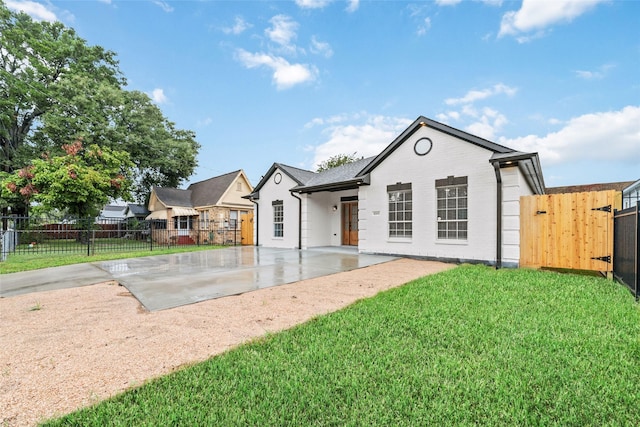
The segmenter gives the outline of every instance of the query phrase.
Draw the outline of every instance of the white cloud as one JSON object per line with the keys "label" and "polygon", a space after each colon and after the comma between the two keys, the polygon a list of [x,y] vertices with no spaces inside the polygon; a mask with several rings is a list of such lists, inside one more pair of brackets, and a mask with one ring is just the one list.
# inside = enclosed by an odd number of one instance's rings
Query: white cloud
{"label": "white cloud", "polygon": [[471,90],[465,95],[461,98],[449,98],[444,101],[448,105],[467,104],[472,103],[476,101],[481,100],[497,95],[501,94],[505,94],[509,96],[513,96],[517,91],[517,89],[508,86],[501,83],[499,83],[491,87],[486,89],[480,90]]}
{"label": "white cloud", "polygon": [[598,67],[598,69],[593,71],[587,70],[576,70],[575,73],[578,77],[587,80],[594,80],[603,79],[606,75],[608,71],[615,67],[611,64],[605,64],[605,65]]}
{"label": "white cloud", "polygon": [[[435,3],[440,6],[454,6],[462,2],[462,0],[436,0]],[[475,0],[490,6],[501,6],[503,2],[503,0]]]}
{"label": "white cloud", "polygon": [[33,1],[26,1],[6,0],[5,3],[8,8],[15,11],[23,12],[32,17],[34,20],[52,22],[59,21],[55,13],[44,5]]}
{"label": "white cloud", "polygon": [[422,36],[426,34],[431,27],[431,19],[430,17],[426,17],[423,22],[422,25],[419,26],[417,31],[417,35]]}
{"label": "white cloud", "polygon": [[165,12],[172,12],[175,10],[174,9],[168,2],[160,0],[153,0],[153,3],[161,8]]}
{"label": "white cloud", "polygon": [[492,140],[495,138],[497,132],[499,132],[508,121],[505,116],[497,111],[490,108],[484,108],[480,113],[476,113],[477,121],[467,126],[465,130],[470,133],[485,139]]}
{"label": "white cloud", "polygon": [[164,93],[163,89],[159,88],[155,88],[150,95],[151,99],[157,104],[164,104],[168,102],[168,99]]}
{"label": "white cloud", "polygon": [[323,8],[329,4],[333,0],[295,0],[296,6],[297,4],[300,8],[307,9],[318,9]]}
{"label": "white cloud", "polygon": [[248,29],[252,27],[252,25],[248,23],[241,17],[237,16],[235,19],[234,25],[231,27],[226,27],[221,30],[226,34],[238,35],[242,33]]}
{"label": "white cloud", "polygon": [[[551,1],[529,0],[523,0],[520,10],[516,11],[509,11],[503,15],[498,36],[511,35],[517,36],[521,33],[537,32],[536,34],[540,36],[540,32],[552,25],[564,22],[570,22],[575,18],[592,9],[599,3],[607,1],[608,0],[555,0]],[[521,42],[531,40],[525,37],[520,39]]]}
{"label": "white cloud", "polygon": [[312,36],[311,43],[310,51],[315,54],[323,55],[327,58],[329,58],[333,55],[333,51],[329,43],[323,42],[318,41],[315,36]]}
{"label": "white cloud", "polygon": [[272,27],[266,29],[265,33],[270,40],[289,50],[295,50],[295,47],[291,45],[291,41],[297,37],[296,32],[299,26],[299,24],[286,15],[276,15],[270,19]]}
{"label": "white cloud", "polygon": [[357,121],[369,116],[366,112],[359,112],[361,113],[346,114],[334,115],[327,118],[320,118],[322,117],[315,118],[305,124],[304,128],[310,128],[316,126],[323,126],[321,125],[333,126],[349,121]]}
{"label": "white cloud", "polygon": [[350,13],[355,12],[359,7],[359,0],[347,0],[348,4],[347,8],[345,10]]}
{"label": "white cloud", "polygon": [[521,151],[530,152],[538,152],[543,163],[548,164],[563,164],[581,160],[610,161],[637,165],[640,171],[640,106],[628,106],[620,110],[616,111],[589,113],[569,120],[561,130],[543,136],[533,135],[510,139],[501,138],[500,143]]}
{"label": "white cloud", "polygon": [[196,123],[198,127],[206,127],[210,125],[213,121],[214,120],[210,117],[206,117],[206,118],[199,120]]}
{"label": "white cloud", "polygon": [[[452,106],[461,105],[459,111],[450,111],[436,115],[437,119],[447,124],[451,122],[469,122],[471,123],[463,127],[467,132],[492,141],[508,122],[506,116],[496,110],[488,107],[480,108],[475,108],[474,103],[494,96],[501,95],[513,96],[518,90],[502,83],[498,83],[488,88],[480,90],[472,90],[468,92],[461,98],[449,98],[445,100],[445,103]],[[454,126],[461,126],[459,123]]]}
{"label": "white cloud", "polygon": [[292,64],[283,58],[263,53],[251,53],[239,48],[236,52],[236,59],[242,63],[247,68],[254,68],[262,66],[269,68],[273,71],[273,81],[278,89],[287,89],[299,84],[315,80],[317,76],[317,68],[304,64]]}
{"label": "white cloud", "polygon": [[[334,155],[343,154],[349,154],[356,152],[358,157],[362,156],[367,157],[377,155],[388,145],[393,141],[396,136],[410,125],[412,121],[408,119],[382,116],[365,116],[363,121],[359,120],[360,124],[344,124],[343,119],[350,116],[333,116],[330,120],[318,119],[313,120],[328,125],[324,132],[328,134],[328,140],[314,148],[314,156],[312,168],[316,168],[318,164]],[[336,117],[340,117],[340,124],[330,124]]]}

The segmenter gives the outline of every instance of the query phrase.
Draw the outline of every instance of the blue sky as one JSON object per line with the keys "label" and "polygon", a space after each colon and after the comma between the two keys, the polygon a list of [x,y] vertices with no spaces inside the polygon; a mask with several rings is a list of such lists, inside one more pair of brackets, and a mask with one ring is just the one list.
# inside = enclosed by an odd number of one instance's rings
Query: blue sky
{"label": "blue sky", "polygon": [[34,1],[4,0],[10,8],[23,10],[38,20],[58,20],[71,27],[91,45],[100,45],[116,53],[130,88],[148,93],[177,127],[195,131],[201,147],[196,172],[185,184],[243,168],[254,186],[274,161],[309,169],[334,154],[356,152],[358,156],[376,155],[420,114],[518,150],[539,153],[547,186],[635,180],[640,179],[640,1],[546,0],[337,1],[323,0],[271,1]]}

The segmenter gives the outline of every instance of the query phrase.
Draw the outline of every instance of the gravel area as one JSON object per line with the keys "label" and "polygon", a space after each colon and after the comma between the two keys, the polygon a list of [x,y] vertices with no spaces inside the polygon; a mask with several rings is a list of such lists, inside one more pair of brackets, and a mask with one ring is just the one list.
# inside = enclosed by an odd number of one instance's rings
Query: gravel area
{"label": "gravel area", "polygon": [[0,299],[0,426],[28,426],[94,403],[190,364],[204,360],[267,333],[286,329],[320,315],[340,309],[360,299],[372,296],[383,290],[398,286],[419,277],[452,268],[451,264],[417,260],[401,259],[351,271],[157,312],[147,312],[126,289],[113,281],[84,287],[36,293]]}

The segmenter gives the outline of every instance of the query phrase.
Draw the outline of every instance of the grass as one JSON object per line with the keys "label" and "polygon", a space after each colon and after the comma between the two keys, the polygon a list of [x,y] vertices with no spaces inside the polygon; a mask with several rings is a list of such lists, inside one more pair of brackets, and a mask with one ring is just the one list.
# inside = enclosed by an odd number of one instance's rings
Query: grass
{"label": "grass", "polygon": [[481,266],[466,266],[417,280],[281,333],[273,334],[136,388],[94,406],[44,424],[48,426],[209,425],[407,425],[559,425],[566,426],[637,425],[640,415],[640,310],[629,292],[620,285],[600,278],[525,270],[496,270]]}
{"label": "grass", "polygon": [[72,253],[74,252],[56,253],[23,253],[11,254],[4,262],[0,262],[0,274],[5,274],[51,267],[82,263],[148,256],[216,249],[223,247],[221,246],[194,246],[190,245],[184,246],[172,246],[168,248],[165,246],[159,246],[151,251],[147,249],[141,250],[132,250],[121,252],[100,252],[87,257],[86,250],[86,245],[84,245],[84,252]]}

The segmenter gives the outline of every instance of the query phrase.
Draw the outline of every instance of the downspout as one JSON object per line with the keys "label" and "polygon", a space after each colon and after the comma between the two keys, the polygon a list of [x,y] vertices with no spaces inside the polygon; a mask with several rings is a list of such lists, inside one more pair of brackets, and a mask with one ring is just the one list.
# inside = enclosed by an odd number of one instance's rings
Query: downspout
{"label": "downspout", "polygon": [[296,198],[299,202],[298,217],[298,249],[302,249],[302,243],[301,245],[302,239],[302,202],[301,198],[297,196],[291,191],[290,193],[292,197]]}
{"label": "downspout", "polygon": [[255,246],[259,246],[259,204],[252,198],[248,199],[255,205],[256,209],[255,220],[254,222],[256,226],[256,239]]}
{"label": "downspout", "polygon": [[502,181],[500,169],[500,165],[498,161],[493,162],[495,172],[497,184],[496,189],[496,195],[497,203],[496,210],[497,214],[496,223],[496,269],[500,269],[502,266]]}

